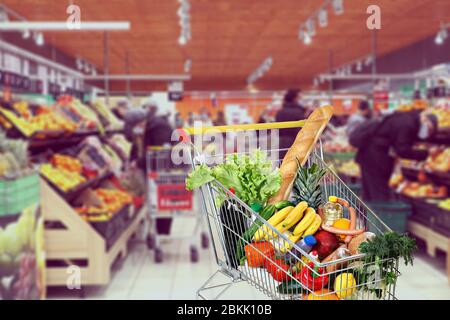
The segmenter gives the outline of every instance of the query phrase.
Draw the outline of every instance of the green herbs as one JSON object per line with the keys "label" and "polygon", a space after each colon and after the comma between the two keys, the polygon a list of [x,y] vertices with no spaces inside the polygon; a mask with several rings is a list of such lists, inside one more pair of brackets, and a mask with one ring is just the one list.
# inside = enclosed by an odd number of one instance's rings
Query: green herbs
{"label": "green herbs", "polygon": [[360,284],[363,284],[363,289],[376,294],[380,299],[383,295],[387,286],[395,283],[398,273],[396,264],[397,259],[403,258],[405,265],[413,264],[413,254],[416,248],[416,244],[415,240],[405,235],[399,234],[395,232],[389,232],[389,233],[378,235],[373,239],[362,243],[359,247],[359,251],[365,254],[365,261],[361,264],[359,268],[355,268],[355,272]]}
{"label": "green herbs", "polygon": [[403,258],[405,265],[413,264],[413,253],[416,248],[416,244],[415,240],[405,235],[402,235],[395,232],[392,232],[381,235],[377,235],[373,240],[369,240],[366,242],[361,243],[359,248],[360,252],[366,254],[366,261],[375,261],[376,258],[381,259],[396,258]]}
{"label": "green herbs", "polygon": [[228,189],[233,189],[237,197],[247,204],[251,205],[255,203],[265,204],[269,198],[277,192],[281,186],[281,175],[278,169],[273,169],[272,162],[267,159],[266,153],[260,150],[256,150],[250,155],[242,155],[234,154],[227,157],[226,162],[209,169],[206,165],[199,165],[194,171],[190,173],[186,181],[186,188],[190,190],[201,187],[203,185],[216,179]]}

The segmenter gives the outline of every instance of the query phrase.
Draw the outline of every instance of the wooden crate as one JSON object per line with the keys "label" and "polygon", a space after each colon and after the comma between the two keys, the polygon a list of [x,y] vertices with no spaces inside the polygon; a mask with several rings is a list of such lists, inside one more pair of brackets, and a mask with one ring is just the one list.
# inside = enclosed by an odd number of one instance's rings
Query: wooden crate
{"label": "wooden crate", "polygon": [[425,241],[426,242],[427,250],[428,255],[435,257],[437,248],[447,253],[447,273],[449,284],[450,286],[450,238],[439,233],[433,230],[429,227],[414,221],[409,220],[408,225],[408,231],[415,236]]}
{"label": "wooden crate", "polygon": [[[83,220],[71,206],[45,181],[41,178],[41,194],[42,212],[46,222],[45,239],[46,255],[48,266],[46,270],[47,274],[47,286],[66,286],[69,276],[67,267],[71,265],[80,265],[81,285],[104,285],[109,283],[111,265],[119,256],[126,257],[128,240],[136,233],[140,225],[145,219],[145,206],[137,213],[115,243],[107,251],[105,241],[90,224]],[[57,267],[49,263],[59,262]]]}

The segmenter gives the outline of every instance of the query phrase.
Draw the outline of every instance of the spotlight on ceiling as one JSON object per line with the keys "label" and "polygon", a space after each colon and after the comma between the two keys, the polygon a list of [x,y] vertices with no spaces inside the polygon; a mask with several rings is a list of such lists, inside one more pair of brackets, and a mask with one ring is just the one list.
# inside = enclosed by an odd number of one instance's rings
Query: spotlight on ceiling
{"label": "spotlight on ceiling", "polygon": [[310,45],[312,42],[312,38],[308,32],[305,32],[303,35],[303,41],[305,45]]}
{"label": "spotlight on ceiling", "polygon": [[442,45],[448,36],[448,32],[444,25],[443,27],[442,25],[441,30],[439,30],[434,40],[436,45]]}
{"label": "spotlight on ceiling", "polygon": [[0,22],[8,22],[9,20],[8,14],[6,12],[3,8],[0,8]]}
{"label": "spotlight on ceiling", "polygon": [[45,42],[44,37],[42,32],[37,32],[34,34],[34,38],[36,45],[41,46],[43,46]]}
{"label": "spotlight on ceiling", "polygon": [[356,65],[356,68],[357,72],[361,72],[362,70],[362,62],[360,61],[358,61]]}
{"label": "spotlight on ceiling", "polygon": [[340,15],[344,13],[344,7],[343,0],[333,0],[333,8],[335,15]]}
{"label": "spotlight on ceiling", "polygon": [[22,37],[24,39],[29,39],[31,35],[31,34],[29,30],[25,30],[24,32],[23,30]]}
{"label": "spotlight on ceiling", "polygon": [[184,66],[184,71],[185,73],[189,73],[191,69],[192,64],[192,60],[190,58],[186,60]]}
{"label": "spotlight on ceiling", "polygon": [[328,26],[328,13],[326,9],[321,9],[318,15],[319,26],[323,28]]}
{"label": "spotlight on ceiling", "polygon": [[178,41],[179,45],[183,46],[186,45],[187,41],[186,37],[183,35],[181,35],[178,39]]}

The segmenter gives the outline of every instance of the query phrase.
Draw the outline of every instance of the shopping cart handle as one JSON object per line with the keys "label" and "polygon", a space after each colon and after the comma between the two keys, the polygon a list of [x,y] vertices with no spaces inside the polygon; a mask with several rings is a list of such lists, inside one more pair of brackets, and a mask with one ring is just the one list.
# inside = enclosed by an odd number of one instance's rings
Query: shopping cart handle
{"label": "shopping cart handle", "polygon": [[223,133],[229,131],[262,130],[280,129],[297,128],[304,126],[306,120],[298,120],[300,121],[276,122],[271,123],[249,124],[236,125],[220,126],[205,126],[185,128],[179,130],[181,136],[194,135],[203,134],[206,132],[221,132]]}

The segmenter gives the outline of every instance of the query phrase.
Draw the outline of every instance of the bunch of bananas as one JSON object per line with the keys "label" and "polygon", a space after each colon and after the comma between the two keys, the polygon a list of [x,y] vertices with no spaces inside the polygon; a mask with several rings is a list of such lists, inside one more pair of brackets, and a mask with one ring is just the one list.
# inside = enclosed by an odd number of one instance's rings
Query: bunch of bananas
{"label": "bunch of bananas", "polygon": [[[309,207],[307,201],[301,201],[296,207],[290,206],[283,209],[278,212],[269,219],[268,223],[274,227],[277,232],[272,231],[270,228],[264,225],[256,232],[252,240],[255,241],[260,241],[262,240],[271,241],[278,238],[278,234],[286,234],[291,242],[295,244],[302,238],[315,233],[320,227],[322,220],[313,208]],[[283,254],[293,248],[289,242],[283,240],[281,245],[276,245]]]}

